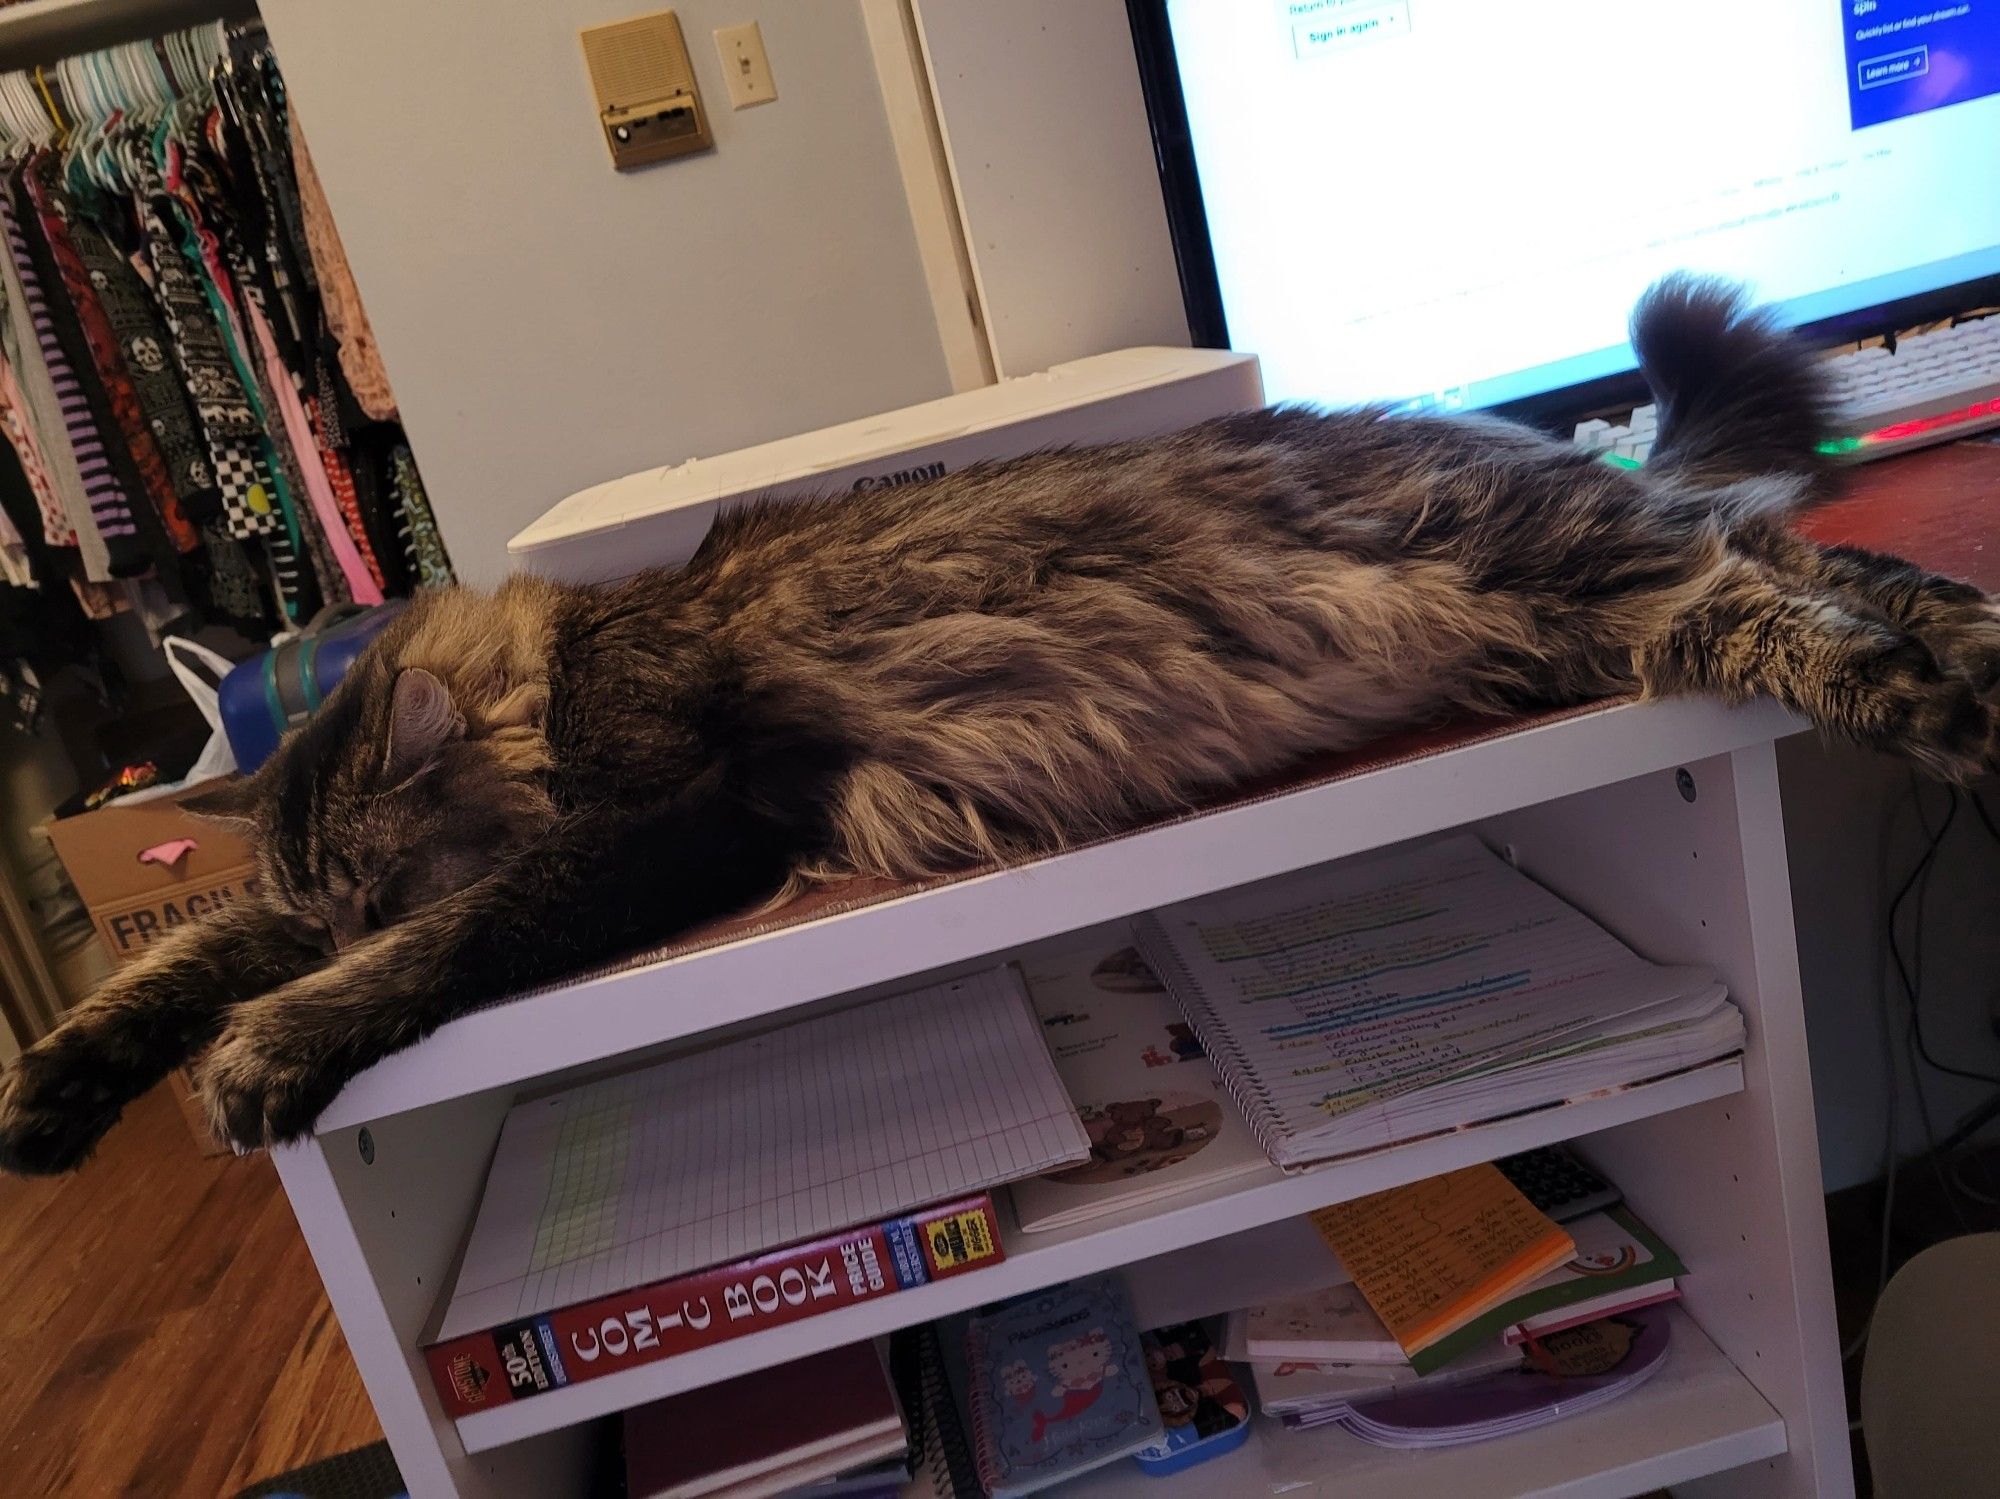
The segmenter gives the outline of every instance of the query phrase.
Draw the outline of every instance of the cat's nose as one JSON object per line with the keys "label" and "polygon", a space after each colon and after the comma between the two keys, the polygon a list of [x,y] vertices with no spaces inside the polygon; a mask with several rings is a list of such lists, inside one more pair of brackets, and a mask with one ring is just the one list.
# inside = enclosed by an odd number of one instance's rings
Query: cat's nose
{"label": "cat's nose", "polygon": [[336,910],[330,915],[328,924],[335,951],[341,951],[359,941],[368,934],[369,928],[363,905],[357,901]]}

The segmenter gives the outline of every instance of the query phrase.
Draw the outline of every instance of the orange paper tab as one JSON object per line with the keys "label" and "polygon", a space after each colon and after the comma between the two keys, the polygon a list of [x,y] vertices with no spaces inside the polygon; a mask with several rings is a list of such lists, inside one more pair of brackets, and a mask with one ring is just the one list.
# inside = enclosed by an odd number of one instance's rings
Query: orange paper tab
{"label": "orange paper tab", "polygon": [[1313,1223],[1407,1356],[1457,1330],[1575,1253],[1570,1236],[1536,1208],[1492,1164],[1481,1164],[1321,1210],[1311,1215]]}

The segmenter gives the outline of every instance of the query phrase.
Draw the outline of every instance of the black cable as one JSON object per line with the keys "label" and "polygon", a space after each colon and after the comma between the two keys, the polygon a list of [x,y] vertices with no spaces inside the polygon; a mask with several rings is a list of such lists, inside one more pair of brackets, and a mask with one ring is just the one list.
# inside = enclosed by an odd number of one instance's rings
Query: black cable
{"label": "black cable", "polygon": [[1967,1115],[1940,1144],[1940,1151],[1948,1152],[1963,1144],[2000,1115],[2000,1095],[1996,1095]]}
{"label": "black cable", "polygon": [[[1912,972],[1906,983],[1910,998],[1912,1039],[1919,1054],[1924,1052],[1920,1020],[1920,1003],[1923,981],[1925,919],[1928,891],[1937,866],[1936,857],[1959,809],[1956,788],[1951,788],[1948,811],[1919,866],[1912,923]],[[1915,1100],[1927,1147],[1922,1160],[1930,1167],[1944,1199],[1963,1234],[1974,1231],[1958,1199],[1955,1180],[1948,1172],[1938,1146],[1938,1137],[1925,1088],[1919,1078],[1915,1080]],[[1912,775],[1911,792],[1920,827],[1929,833],[1929,821],[1923,806],[1920,788]]]}
{"label": "black cable", "polygon": [[1982,798],[1978,791],[1971,789],[1968,793],[1979,819],[1987,832],[1996,844],[2000,844],[2000,829],[1986,807]]}
{"label": "black cable", "polygon": [[[1888,916],[1888,946],[1910,1011],[1912,1036],[1918,1056],[1935,1071],[2000,1088],[2000,1077],[1939,1062],[1931,1053],[1923,1031],[1920,997],[1921,933],[1922,900],[1920,895],[1917,913],[1916,952],[1917,972],[1906,962],[1897,933],[1897,923],[1903,903],[1930,870],[1960,809],[1958,789],[1948,788],[1950,799],[1946,815],[1890,904]],[[1928,826],[1920,796],[1917,802],[1918,817]],[[1995,829],[1996,839],[2000,839],[2000,829]]]}

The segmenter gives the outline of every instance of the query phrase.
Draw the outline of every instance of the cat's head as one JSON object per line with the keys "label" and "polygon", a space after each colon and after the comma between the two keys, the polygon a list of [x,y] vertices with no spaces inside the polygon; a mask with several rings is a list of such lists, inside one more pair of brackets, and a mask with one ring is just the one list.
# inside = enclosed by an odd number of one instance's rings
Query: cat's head
{"label": "cat's head", "polygon": [[[538,839],[554,817],[541,774],[549,763],[540,723],[546,692],[535,651],[516,639],[471,640],[462,628],[441,629],[437,609],[413,608],[407,625],[400,622],[364,651],[317,714],[285,739],[261,769],[185,801],[190,812],[231,824],[250,838],[257,853],[262,898],[299,940],[332,953],[460,892]],[[437,649],[442,642],[460,650],[456,660]]]}

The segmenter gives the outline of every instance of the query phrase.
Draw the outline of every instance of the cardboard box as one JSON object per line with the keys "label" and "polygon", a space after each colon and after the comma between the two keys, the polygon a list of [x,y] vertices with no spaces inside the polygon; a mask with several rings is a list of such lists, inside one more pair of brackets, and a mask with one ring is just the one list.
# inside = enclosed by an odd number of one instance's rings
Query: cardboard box
{"label": "cardboard box", "polygon": [[[50,824],[47,834],[93,920],[100,939],[115,964],[130,961],[165,934],[244,896],[254,879],[255,868],[250,846],[226,828],[194,818],[171,797],[132,804],[120,802]],[[178,1069],[167,1082],[199,1148],[207,1155],[229,1155],[229,1148],[213,1140],[187,1072]]]}
{"label": "cardboard box", "polygon": [[254,861],[248,844],[224,827],[200,820],[183,810],[175,796],[131,804],[121,802],[49,824],[48,833],[55,850],[92,917],[101,941],[115,962],[127,962],[165,934],[244,896],[255,876]]}

